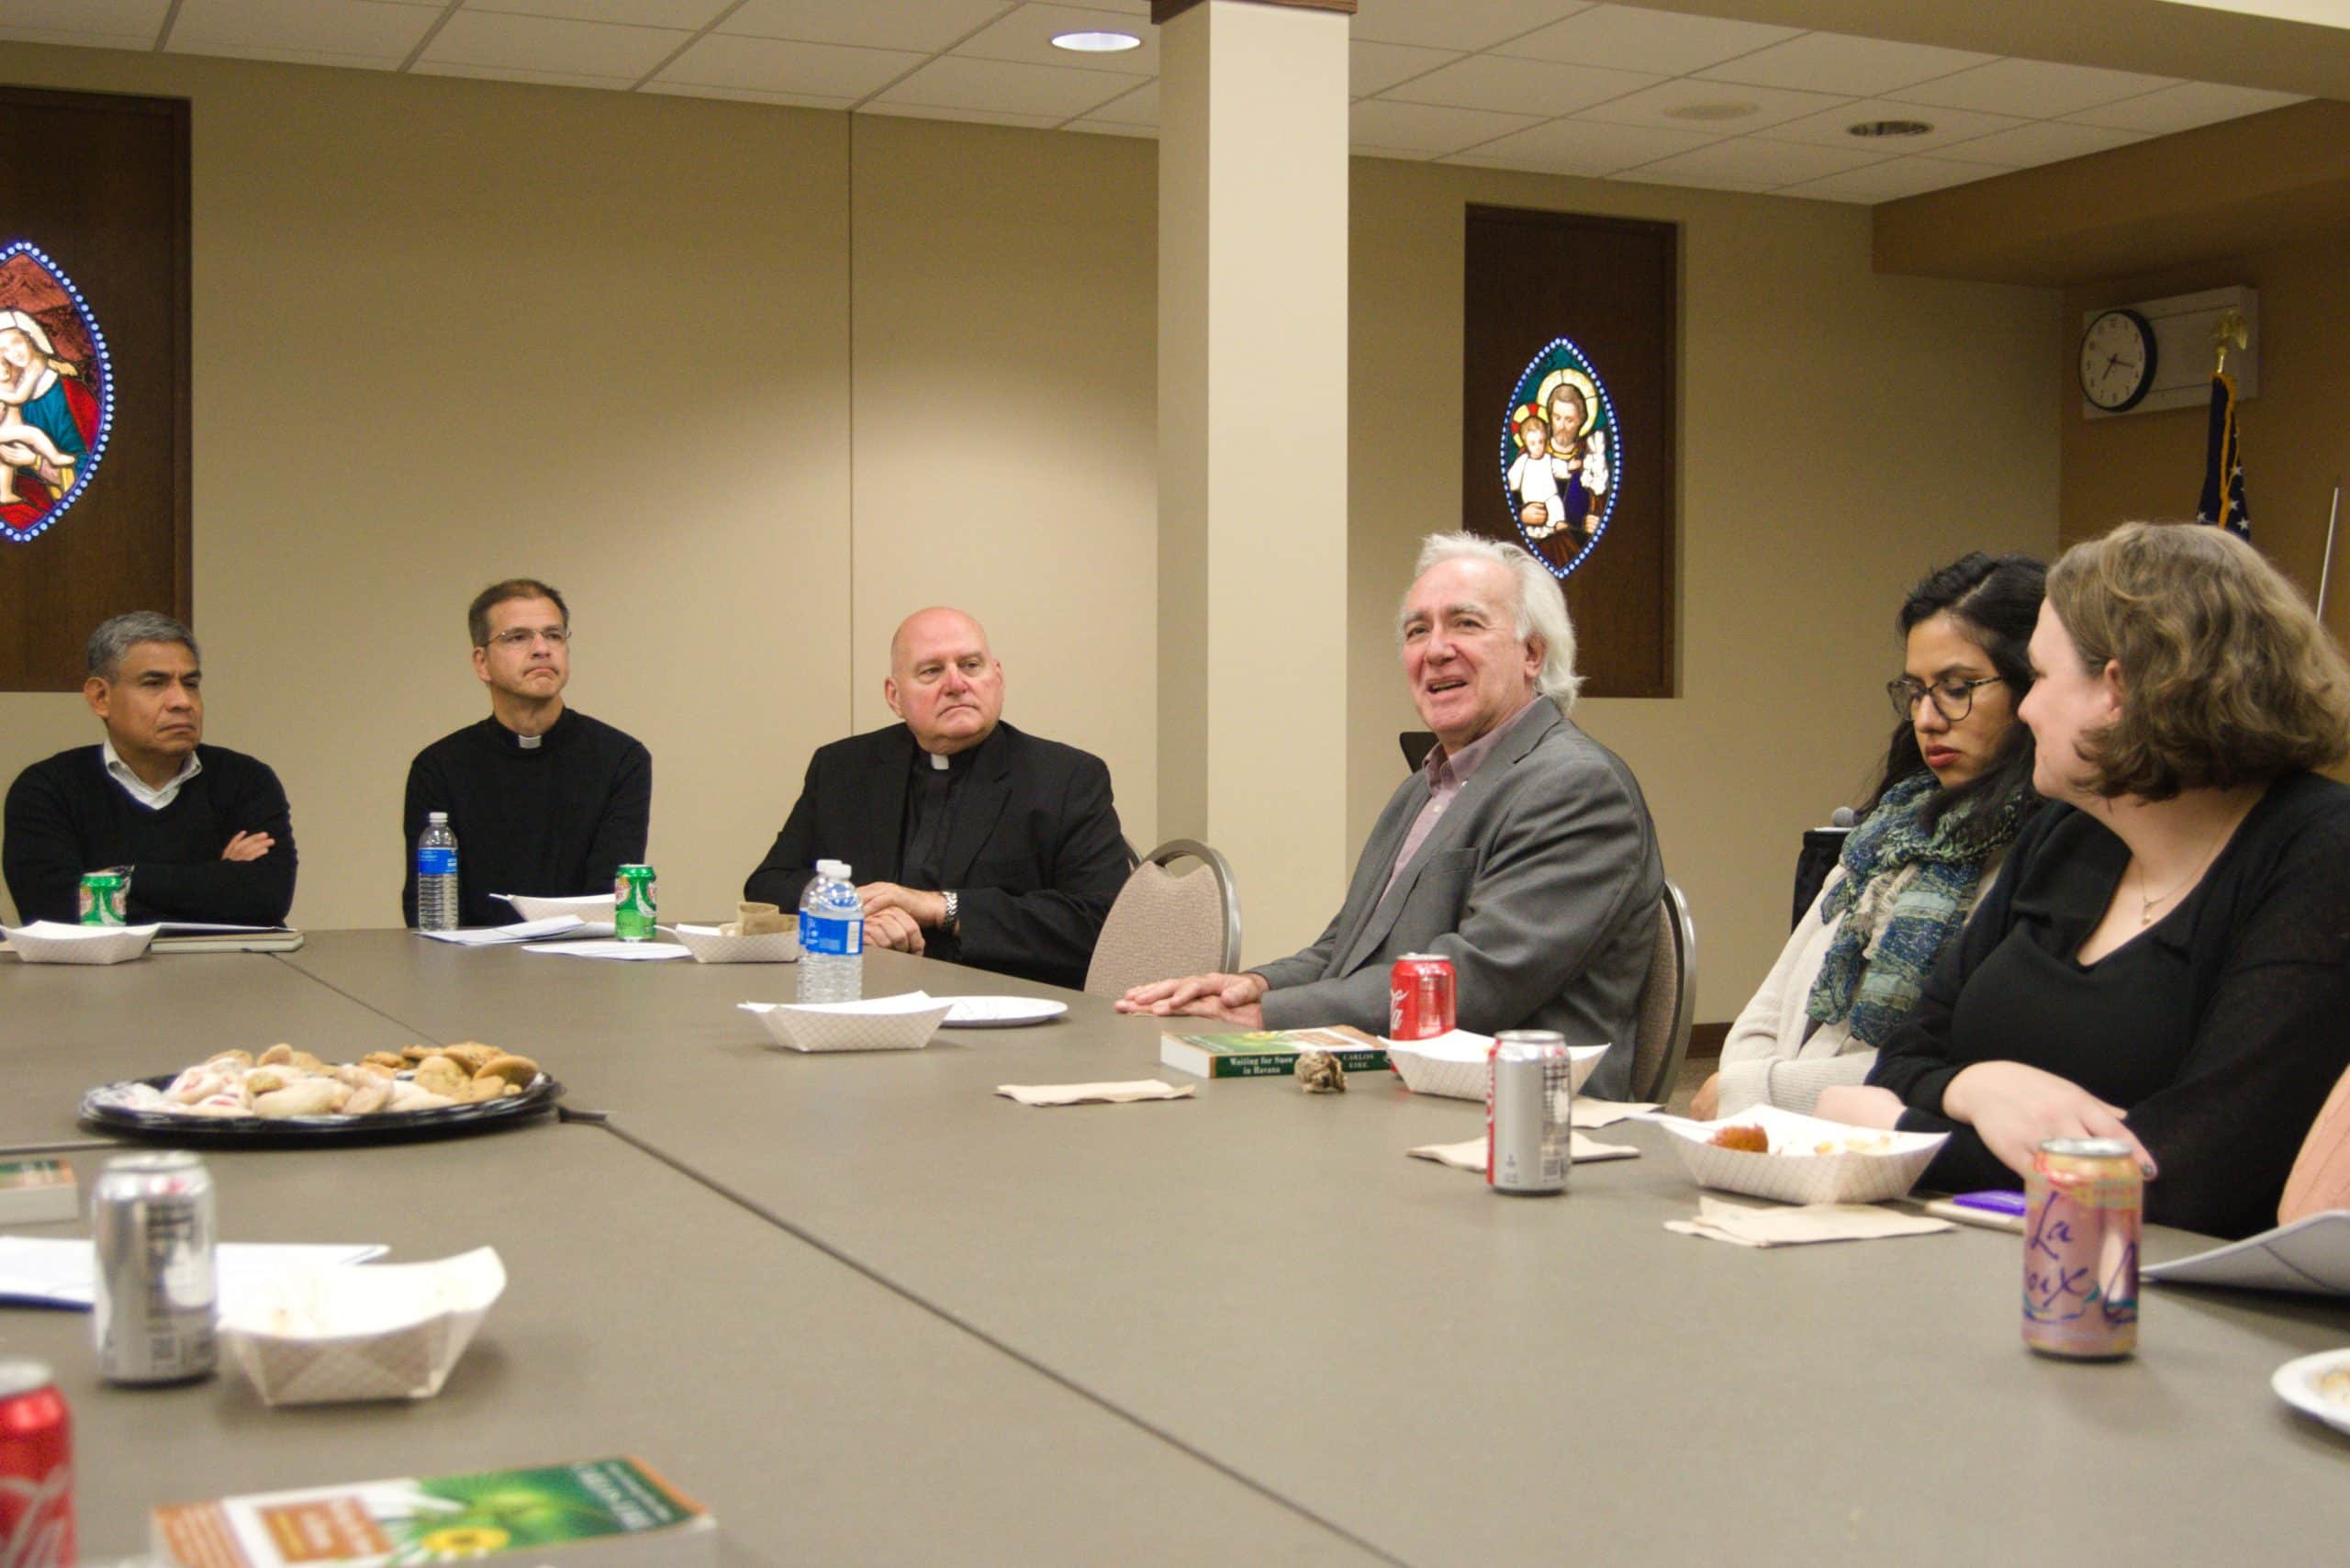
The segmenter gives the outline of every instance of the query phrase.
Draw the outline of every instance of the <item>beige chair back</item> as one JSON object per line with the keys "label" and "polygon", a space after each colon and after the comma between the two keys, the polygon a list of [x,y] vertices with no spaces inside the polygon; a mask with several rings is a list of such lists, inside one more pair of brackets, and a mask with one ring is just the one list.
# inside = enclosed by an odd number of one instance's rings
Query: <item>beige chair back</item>
{"label": "beige chair back", "polygon": [[[1176,839],[1153,849],[1133,871],[1110,913],[1098,939],[1083,989],[1088,994],[1113,999],[1138,984],[1188,974],[1232,970],[1238,963],[1240,939],[1238,901],[1230,868],[1218,852],[1194,841]],[[1180,876],[1167,869],[1168,863],[1188,857],[1200,863]]]}
{"label": "beige chair back", "polygon": [[1634,1100],[1663,1103],[1669,1099],[1684,1062],[1692,1029],[1695,991],[1695,927],[1687,902],[1677,886],[1668,879],[1656,909],[1654,943],[1637,1012],[1636,1044],[1631,1073],[1631,1096]]}

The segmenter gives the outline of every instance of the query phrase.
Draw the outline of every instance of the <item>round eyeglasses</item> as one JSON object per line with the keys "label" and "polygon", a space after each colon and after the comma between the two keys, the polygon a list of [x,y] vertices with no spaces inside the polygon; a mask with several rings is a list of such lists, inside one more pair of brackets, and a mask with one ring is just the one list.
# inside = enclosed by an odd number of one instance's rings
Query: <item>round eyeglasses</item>
{"label": "round eyeglasses", "polygon": [[1996,676],[1976,679],[1949,678],[1928,685],[1905,677],[1888,682],[1886,689],[1897,715],[1907,721],[1913,716],[1920,700],[1930,697],[1936,710],[1946,722],[1955,724],[1970,715],[1976,688],[2002,682],[2005,678]]}

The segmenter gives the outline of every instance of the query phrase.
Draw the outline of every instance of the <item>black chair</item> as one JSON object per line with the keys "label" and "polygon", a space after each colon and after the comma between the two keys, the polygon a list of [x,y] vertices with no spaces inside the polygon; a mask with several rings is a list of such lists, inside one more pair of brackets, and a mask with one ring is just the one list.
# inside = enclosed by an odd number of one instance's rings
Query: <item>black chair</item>
{"label": "black chair", "polygon": [[1800,923],[1840,858],[1846,839],[1852,830],[1848,827],[1828,827],[1805,830],[1795,874],[1791,930]]}
{"label": "black chair", "polygon": [[1431,732],[1405,731],[1399,734],[1399,744],[1407,765],[1407,771],[1416,773],[1421,769],[1427,756],[1437,745],[1437,736]]}

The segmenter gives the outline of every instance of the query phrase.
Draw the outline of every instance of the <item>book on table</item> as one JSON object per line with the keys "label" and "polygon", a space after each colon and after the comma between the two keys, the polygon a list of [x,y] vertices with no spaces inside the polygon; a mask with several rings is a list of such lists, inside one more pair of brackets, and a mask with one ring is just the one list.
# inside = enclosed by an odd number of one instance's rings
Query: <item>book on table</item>
{"label": "book on table", "polygon": [[1211,1078],[1293,1075],[1299,1056],[1307,1049],[1335,1053],[1341,1066],[1348,1071],[1382,1070],[1391,1067],[1384,1041],[1347,1025],[1323,1028],[1278,1031],[1161,1034],[1161,1063],[1196,1076]]}
{"label": "book on table", "polygon": [[610,1458],[557,1465],[420,1479],[394,1479],[158,1506],[151,1514],[151,1549],[157,1562],[174,1568],[278,1568],[296,1563],[380,1568],[400,1563],[476,1561],[535,1568],[717,1568],[717,1530],[713,1517],[633,1458]]}

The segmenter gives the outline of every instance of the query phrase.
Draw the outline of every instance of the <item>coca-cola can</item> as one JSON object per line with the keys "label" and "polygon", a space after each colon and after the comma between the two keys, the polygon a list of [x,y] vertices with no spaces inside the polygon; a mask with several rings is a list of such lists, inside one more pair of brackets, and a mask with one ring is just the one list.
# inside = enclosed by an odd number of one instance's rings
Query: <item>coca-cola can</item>
{"label": "coca-cola can", "polygon": [[1449,1033],[1456,1027],[1456,981],[1451,961],[1438,955],[1404,954],[1391,968],[1390,997],[1391,1001],[1388,1038],[1398,1041],[1429,1039]]}
{"label": "coca-cola can", "polygon": [[1551,1031],[1502,1031],[1489,1050],[1488,1136],[1487,1182],[1494,1192],[1526,1195],[1554,1194],[1565,1191],[1572,1159],[1572,1061],[1562,1036]]}
{"label": "coca-cola can", "polygon": [[159,1151],[110,1158],[92,1192],[91,1218],[95,1260],[94,1327],[100,1375],[112,1383],[138,1384],[182,1382],[208,1375],[215,1368],[216,1245],[217,1222],[213,1182],[198,1157],[186,1151]]}
{"label": "coca-cola can", "polygon": [[28,1359],[0,1360],[0,1563],[9,1568],[69,1568],[76,1562],[70,1413],[47,1364]]}
{"label": "coca-cola can", "polygon": [[2060,1138],[2040,1144],[2025,1183],[2026,1200],[2021,1337],[2029,1348],[2044,1355],[2067,1359],[2117,1359],[2133,1353],[2138,1330],[2138,1266],[2143,1218],[2143,1177],[2131,1145],[2119,1139]]}

